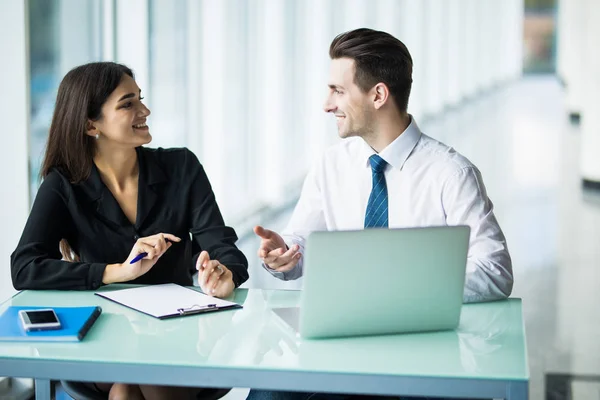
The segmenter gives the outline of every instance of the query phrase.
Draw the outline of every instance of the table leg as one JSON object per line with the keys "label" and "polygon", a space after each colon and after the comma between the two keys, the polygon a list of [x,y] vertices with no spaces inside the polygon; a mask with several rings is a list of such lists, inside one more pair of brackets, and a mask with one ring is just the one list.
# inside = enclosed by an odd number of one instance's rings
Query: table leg
{"label": "table leg", "polygon": [[35,379],[35,400],[51,400],[52,394],[51,381],[48,379]]}

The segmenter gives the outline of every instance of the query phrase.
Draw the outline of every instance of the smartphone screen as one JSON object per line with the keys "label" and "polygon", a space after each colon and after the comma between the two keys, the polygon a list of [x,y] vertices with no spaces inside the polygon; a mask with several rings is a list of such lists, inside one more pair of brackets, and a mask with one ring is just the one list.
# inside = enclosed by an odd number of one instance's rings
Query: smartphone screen
{"label": "smartphone screen", "polygon": [[44,310],[42,311],[26,311],[27,316],[31,324],[40,324],[57,323],[59,322],[54,312],[49,310]]}
{"label": "smartphone screen", "polygon": [[38,310],[20,310],[19,315],[22,326],[26,331],[33,331],[46,330],[59,329],[61,328],[61,324],[54,310],[50,309],[42,309]]}

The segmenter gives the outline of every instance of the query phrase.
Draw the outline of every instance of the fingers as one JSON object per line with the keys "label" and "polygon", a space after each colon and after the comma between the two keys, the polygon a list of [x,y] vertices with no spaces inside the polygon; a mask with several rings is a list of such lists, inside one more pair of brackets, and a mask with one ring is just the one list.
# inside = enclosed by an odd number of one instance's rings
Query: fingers
{"label": "fingers", "polygon": [[266,247],[260,246],[257,252],[258,257],[262,259],[266,264],[268,258],[270,261],[272,257],[273,258],[281,255],[287,250],[282,248],[276,249],[270,249]]}
{"label": "fingers", "polygon": [[273,235],[274,232],[270,230],[266,229],[261,226],[255,226],[254,229],[255,234],[262,238],[263,239],[270,239]]}
{"label": "fingers", "polygon": [[162,233],[160,234],[164,236],[164,238],[168,239],[173,242],[180,242],[181,240],[182,239],[174,235],[166,233]]}
{"label": "fingers", "polygon": [[197,260],[196,267],[197,270],[201,272],[201,270],[205,264],[209,261],[210,261],[210,257],[208,252],[206,251],[202,251],[199,256]]}
{"label": "fingers", "polygon": [[201,270],[200,268],[201,276],[199,276],[199,281],[203,287],[209,289],[213,287],[207,285],[212,281],[213,285],[215,281],[224,271],[224,267],[216,260],[211,260],[201,265]]}
{"label": "fingers", "polygon": [[165,239],[164,234],[160,233],[156,235],[156,237],[155,246],[154,246],[157,251],[158,254],[162,255],[167,248],[168,248]]}
{"label": "fingers", "polygon": [[298,263],[300,257],[299,255],[295,257],[293,257],[291,261],[274,269],[275,271],[280,272],[286,272],[290,271],[294,268],[295,268]]}
{"label": "fingers", "polygon": [[273,264],[279,262],[282,264],[290,261],[288,259],[285,261],[281,261],[281,259],[285,259],[290,257],[294,255],[299,249],[299,245],[294,245],[289,249],[283,248],[279,248],[269,252],[267,254],[264,258],[265,263]]}
{"label": "fingers", "polygon": [[275,232],[270,230],[265,229],[260,226],[255,226],[254,231],[261,238],[261,242],[257,253],[258,257],[264,259],[268,257],[270,252],[278,249],[282,249],[281,254],[273,254],[276,256],[280,256],[287,250],[287,246],[285,242],[281,236]]}
{"label": "fingers", "polygon": [[205,293],[216,297],[225,297],[231,294],[235,286],[233,283],[232,274],[230,270],[228,269],[217,260],[211,260],[206,263],[205,266],[200,268],[200,273],[198,279],[200,286]]}
{"label": "fingers", "polygon": [[214,287],[210,291],[210,295],[216,297],[220,298],[224,298],[230,296],[235,288],[235,285],[233,281],[233,276],[231,271],[224,266],[220,265],[223,267],[224,271],[219,277]]}
{"label": "fingers", "polygon": [[286,251],[283,249],[278,249],[268,253],[267,257],[263,258],[264,263],[270,268],[275,270],[279,268],[287,265],[293,262],[295,266],[299,259],[300,259],[301,253],[299,253],[299,245],[293,245],[290,249]]}
{"label": "fingers", "polygon": [[[149,256],[144,258],[149,259],[162,256],[172,245],[174,243],[182,241],[180,238],[174,235],[166,233],[160,233],[158,234],[138,239],[136,243],[142,243],[151,246],[155,249],[152,253],[154,256],[150,258]],[[168,238],[170,242],[166,242]],[[147,252],[150,254],[150,252],[146,251]]]}
{"label": "fingers", "polygon": [[203,251],[199,256],[196,265],[197,270],[199,271],[198,280],[199,283],[204,292],[212,295],[215,291],[216,287],[218,286],[220,277],[228,271],[226,267],[221,264],[218,260],[210,260],[209,252]]}
{"label": "fingers", "polygon": [[263,241],[260,246],[257,253],[258,257],[262,259],[269,259],[270,262],[273,257],[278,257],[284,254],[288,249],[285,244],[279,245],[276,243],[268,241]]}
{"label": "fingers", "polygon": [[214,294],[220,279],[225,273],[226,268],[217,261],[215,261],[214,264],[206,268],[208,270],[212,270],[207,277],[206,283],[206,287],[208,291],[212,294]]}
{"label": "fingers", "polygon": [[257,252],[258,257],[262,259],[266,258],[271,250],[269,248],[262,246],[260,246]]}
{"label": "fingers", "polygon": [[135,245],[135,254],[147,253],[147,255],[143,258],[146,259],[152,259],[157,255],[157,251],[154,246],[150,245],[139,240],[138,241]]}
{"label": "fingers", "polygon": [[152,254],[152,257],[147,256],[146,259],[151,259],[155,257],[159,257],[171,246],[165,240],[164,236],[161,234],[160,234],[149,237],[137,239],[139,240],[135,244],[142,244],[146,246],[150,246],[153,250],[151,253],[145,250],[149,255]]}
{"label": "fingers", "polygon": [[158,233],[158,234],[150,236],[146,238],[142,238],[142,240],[148,241],[156,245],[160,243],[161,244],[176,243],[181,241],[181,238],[178,237],[174,235],[166,233]]}
{"label": "fingers", "polygon": [[274,232],[266,229],[260,226],[255,226],[254,231],[261,239],[261,243],[258,251],[258,255],[261,259],[267,256],[267,253],[280,247],[281,247],[277,240],[278,235]]}

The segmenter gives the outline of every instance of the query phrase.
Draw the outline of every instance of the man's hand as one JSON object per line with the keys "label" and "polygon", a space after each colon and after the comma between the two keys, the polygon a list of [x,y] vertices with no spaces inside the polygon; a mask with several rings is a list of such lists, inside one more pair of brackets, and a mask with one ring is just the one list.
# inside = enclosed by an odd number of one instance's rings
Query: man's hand
{"label": "man's hand", "polygon": [[286,244],[281,236],[275,232],[264,228],[260,226],[255,226],[254,231],[261,239],[261,243],[258,251],[258,255],[263,261],[268,268],[278,272],[287,272],[295,268],[301,256],[298,245],[294,245],[288,249]]}

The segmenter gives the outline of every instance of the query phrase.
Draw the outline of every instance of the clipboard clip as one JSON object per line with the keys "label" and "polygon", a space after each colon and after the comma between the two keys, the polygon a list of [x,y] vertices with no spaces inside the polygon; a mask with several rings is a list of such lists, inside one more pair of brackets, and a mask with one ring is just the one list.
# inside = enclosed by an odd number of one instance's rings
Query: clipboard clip
{"label": "clipboard clip", "polygon": [[177,311],[180,315],[190,315],[203,312],[208,311],[215,309],[217,309],[217,305],[215,304],[208,304],[203,306],[197,305],[199,304],[195,304],[187,308],[178,308]]}

